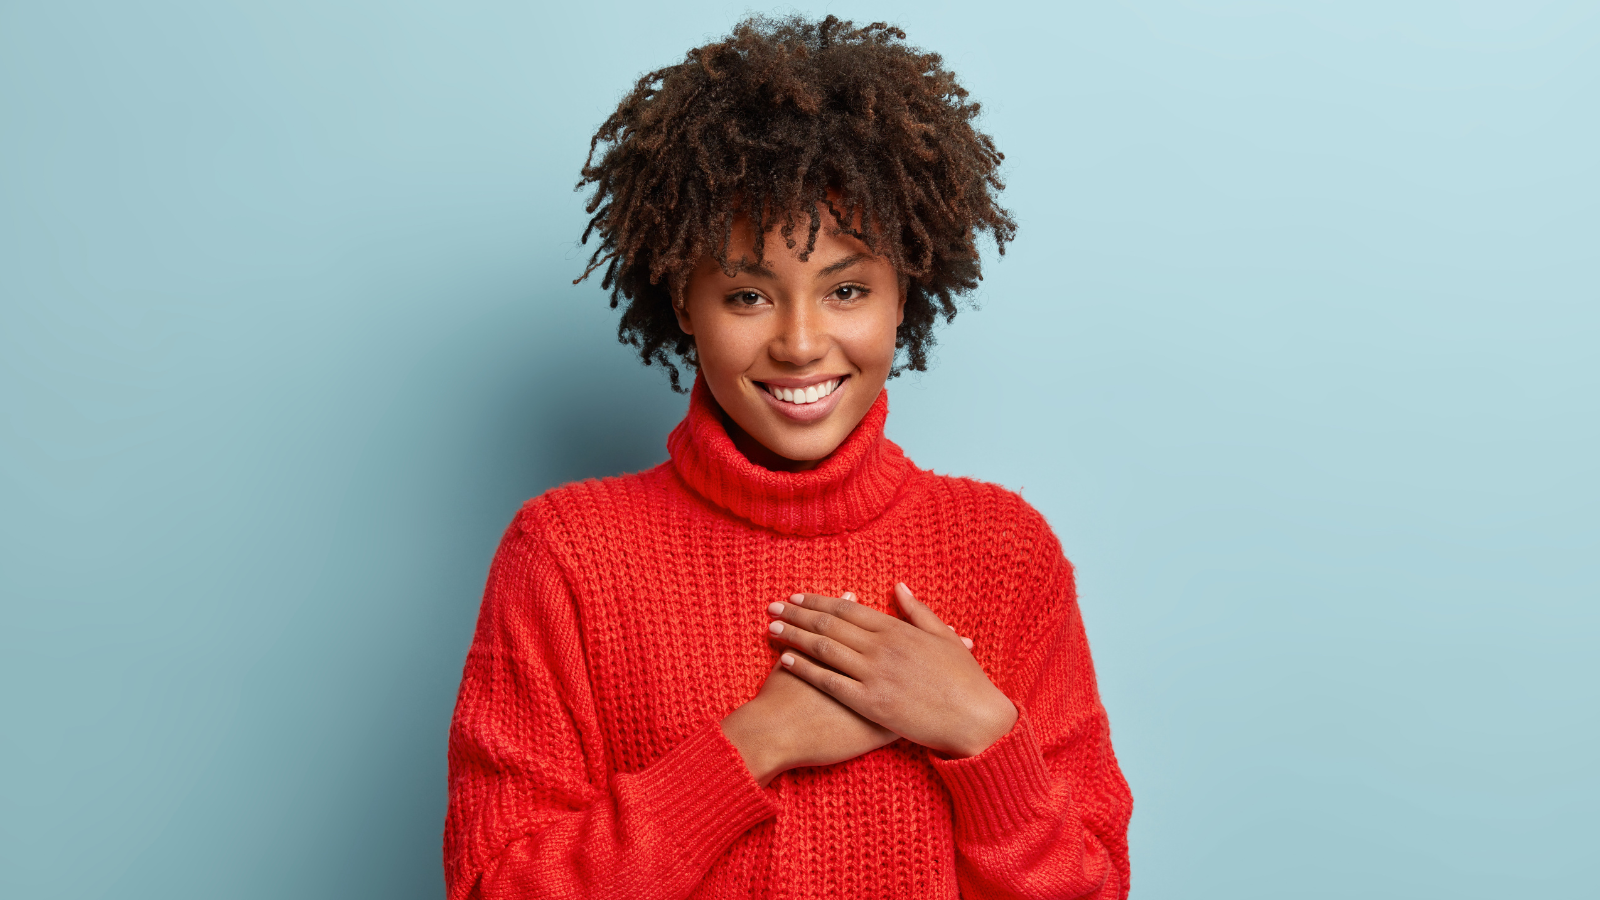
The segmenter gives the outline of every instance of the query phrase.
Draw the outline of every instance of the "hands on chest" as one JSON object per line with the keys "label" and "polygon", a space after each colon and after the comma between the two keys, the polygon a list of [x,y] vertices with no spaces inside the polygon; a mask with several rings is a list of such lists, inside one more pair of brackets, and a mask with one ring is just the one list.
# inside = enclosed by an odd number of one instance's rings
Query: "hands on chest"
{"label": "hands on chest", "polygon": [[901,620],[859,604],[851,594],[838,598],[806,593],[769,606],[771,636],[787,648],[755,698],[728,715],[720,724],[756,778],[762,785],[789,768],[831,764],[856,757],[902,737],[950,757],[975,756],[1010,731],[1018,714],[1013,703],[990,681],[969,651],[972,642],[959,636],[902,584],[895,586],[896,599],[908,620]]}

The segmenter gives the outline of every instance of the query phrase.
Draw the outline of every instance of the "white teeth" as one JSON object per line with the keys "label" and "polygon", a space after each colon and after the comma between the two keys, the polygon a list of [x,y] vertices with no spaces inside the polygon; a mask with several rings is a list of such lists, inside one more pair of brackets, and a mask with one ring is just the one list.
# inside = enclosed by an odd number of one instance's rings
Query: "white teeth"
{"label": "white teeth", "polygon": [[800,389],[793,389],[770,385],[766,387],[774,396],[784,401],[799,405],[803,405],[815,402],[830,395],[841,383],[843,379],[833,379],[826,382]]}

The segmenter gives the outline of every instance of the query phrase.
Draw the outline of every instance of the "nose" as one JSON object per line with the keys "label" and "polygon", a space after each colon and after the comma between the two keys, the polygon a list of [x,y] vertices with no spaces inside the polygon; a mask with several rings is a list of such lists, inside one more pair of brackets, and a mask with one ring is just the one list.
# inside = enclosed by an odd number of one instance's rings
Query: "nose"
{"label": "nose", "polygon": [[802,301],[784,304],[780,314],[778,331],[773,337],[769,349],[770,355],[777,361],[796,367],[802,367],[820,360],[826,355],[830,342],[823,316],[823,310],[816,304]]}

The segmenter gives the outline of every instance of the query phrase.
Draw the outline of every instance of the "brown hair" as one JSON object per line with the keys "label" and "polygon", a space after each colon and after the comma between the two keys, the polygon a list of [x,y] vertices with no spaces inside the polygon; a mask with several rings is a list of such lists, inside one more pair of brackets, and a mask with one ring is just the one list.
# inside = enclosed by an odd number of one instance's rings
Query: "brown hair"
{"label": "brown hair", "polygon": [[[734,222],[746,216],[754,227],[759,262],[767,229],[777,225],[787,249],[798,247],[797,229],[806,226],[801,260],[813,250],[826,208],[836,228],[887,258],[907,281],[907,300],[895,347],[905,355],[893,371],[925,370],[936,317],[955,318],[955,298],[973,290],[982,276],[976,234],[988,231],[1002,255],[1017,226],[996,198],[1004,186],[996,171],[1004,155],[972,123],[980,110],[938,56],[904,44],[904,31],[880,22],[860,28],[831,16],[818,23],[794,17],[745,19],[724,39],[689,51],[685,61],[643,75],[594,135],[577,190],[593,184],[583,244],[595,233],[600,241],[578,283],[602,266],[613,309],[624,301],[618,339],[637,348],[643,361],[667,367],[674,389],[681,389],[676,361],[695,366],[693,340],[679,329],[672,308],[696,264],[708,254],[728,270],[727,252]],[[830,187],[843,199],[837,206],[827,197]]]}

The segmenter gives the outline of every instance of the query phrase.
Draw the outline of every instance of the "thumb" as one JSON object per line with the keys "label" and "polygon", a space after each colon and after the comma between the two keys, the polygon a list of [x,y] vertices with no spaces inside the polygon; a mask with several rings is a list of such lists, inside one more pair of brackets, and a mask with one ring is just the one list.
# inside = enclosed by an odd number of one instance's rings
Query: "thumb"
{"label": "thumb", "polygon": [[896,598],[910,623],[923,630],[941,637],[953,636],[952,630],[928,607],[916,599],[909,588],[903,583],[897,583],[894,591]]}

